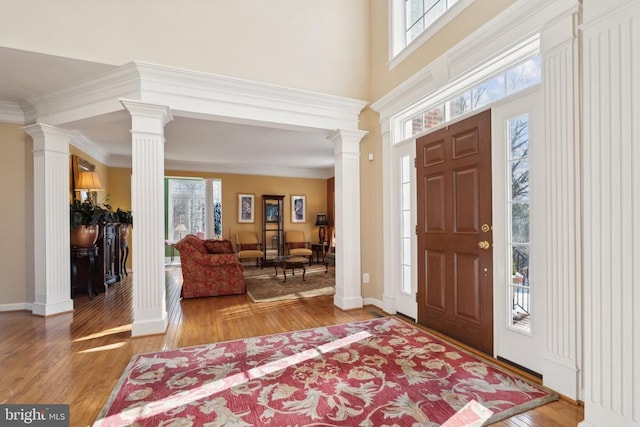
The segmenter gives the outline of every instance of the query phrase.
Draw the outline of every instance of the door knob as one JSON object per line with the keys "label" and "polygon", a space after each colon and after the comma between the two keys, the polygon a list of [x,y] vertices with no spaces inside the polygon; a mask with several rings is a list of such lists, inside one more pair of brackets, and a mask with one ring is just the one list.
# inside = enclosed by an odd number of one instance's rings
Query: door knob
{"label": "door knob", "polygon": [[486,250],[489,249],[490,245],[490,243],[489,242],[485,240],[486,241],[480,241],[478,244],[478,246],[482,249]]}

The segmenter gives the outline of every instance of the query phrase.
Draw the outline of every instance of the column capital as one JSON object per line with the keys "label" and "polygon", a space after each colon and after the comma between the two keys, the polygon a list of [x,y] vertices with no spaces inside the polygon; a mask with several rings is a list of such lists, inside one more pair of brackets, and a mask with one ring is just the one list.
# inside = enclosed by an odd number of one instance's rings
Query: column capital
{"label": "column capital", "polygon": [[173,120],[173,115],[170,107],[162,105],[153,104],[135,100],[120,99],[121,103],[130,114],[132,118],[132,127],[135,131],[139,131],[153,133],[164,133],[164,125]]}
{"label": "column capital", "polygon": [[34,151],[38,151],[47,149],[64,153],[69,153],[69,141],[77,137],[77,132],[52,126],[47,124],[36,123],[34,124],[23,127],[22,130],[31,137],[34,143]]}
{"label": "column capital", "polygon": [[330,140],[335,143],[340,142],[351,142],[360,143],[362,140],[368,133],[367,131],[347,129],[337,129],[329,134],[327,137]]}

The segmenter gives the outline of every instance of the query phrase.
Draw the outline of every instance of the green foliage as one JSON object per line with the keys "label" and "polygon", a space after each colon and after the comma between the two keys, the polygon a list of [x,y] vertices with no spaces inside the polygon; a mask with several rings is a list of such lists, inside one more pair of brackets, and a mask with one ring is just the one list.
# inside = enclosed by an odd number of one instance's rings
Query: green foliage
{"label": "green foliage", "polygon": [[117,220],[120,224],[124,224],[132,226],[133,224],[133,219],[132,212],[130,211],[126,211],[119,208],[118,208],[115,214]]}
{"label": "green foliage", "polygon": [[81,225],[91,225],[117,223],[133,226],[133,219],[131,211],[126,211],[119,208],[114,212],[111,206],[105,203],[101,204],[93,204],[75,199],[70,205],[70,225],[71,229]]}
{"label": "green foliage", "polygon": [[111,214],[108,209],[103,207],[86,202],[82,202],[76,199],[70,205],[70,226],[72,229],[78,226],[85,225],[85,226],[90,225],[102,224],[107,222],[111,219]]}

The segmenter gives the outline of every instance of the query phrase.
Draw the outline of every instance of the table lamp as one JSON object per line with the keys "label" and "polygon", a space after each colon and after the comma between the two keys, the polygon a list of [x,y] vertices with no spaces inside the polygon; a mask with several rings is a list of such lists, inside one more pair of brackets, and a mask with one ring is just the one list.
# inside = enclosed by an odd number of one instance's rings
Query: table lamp
{"label": "table lamp", "polygon": [[93,191],[103,191],[104,188],[99,177],[98,173],[94,171],[82,171],[79,173],[78,180],[75,190],[78,191],[86,191],[87,195],[86,202],[93,204],[92,195]]}
{"label": "table lamp", "polygon": [[329,225],[326,214],[324,213],[318,213],[317,216],[315,225],[320,227],[319,230],[319,244],[323,244],[325,240],[325,230],[324,226]]}

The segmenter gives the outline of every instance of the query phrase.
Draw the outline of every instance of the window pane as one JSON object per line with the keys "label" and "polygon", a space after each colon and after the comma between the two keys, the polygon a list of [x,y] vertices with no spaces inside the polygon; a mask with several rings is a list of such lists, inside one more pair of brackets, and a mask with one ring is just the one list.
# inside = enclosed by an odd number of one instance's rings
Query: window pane
{"label": "window pane", "polygon": [[403,156],[401,160],[401,182],[404,183],[410,182],[410,156]]}
{"label": "window pane", "polygon": [[428,111],[423,114],[424,128],[426,130],[430,129],[443,123],[445,118],[444,111],[444,105],[440,105]]}
{"label": "window pane", "polygon": [[419,19],[414,25],[407,29],[407,44],[408,44],[420,35],[424,30],[424,23],[422,19]]}
{"label": "window pane", "polygon": [[519,160],[511,163],[512,187],[512,201],[529,201],[529,163],[525,160]]}
{"label": "window pane", "polygon": [[402,253],[403,260],[403,264],[406,265],[410,265],[411,263],[411,239],[409,238],[404,238],[402,244],[403,242],[403,255]]}
{"label": "window pane", "polygon": [[402,292],[406,294],[410,294],[411,292],[411,266],[407,265],[403,265],[402,270]]}
{"label": "window pane", "polygon": [[410,209],[411,193],[411,188],[410,183],[406,183],[402,184],[402,204],[401,209],[404,210],[408,210]]}
{"label": "window pane", "polygon": [[470,91],[466,91],[456,96],[449,101],[451,118],[454,118],[463,114],[471,110],[471,95]]}
{"label": "window pane", "polygon": [[541,82],[541,60],[539,56],[537,56],[507,71],[507,93],[511,94]]}
{"label": "window pane", "polygon": [[406,23],[406,27],[409,28],[413,26],[424,14],[423,5],[423,0],[406,0],[405,3]]}
{"label": "window pane", "polygon": [[474,110],[503,98],[505,95],[505,77],[501,74],[487,81],[486,81],[470,90],[470,110]]}
{"label": "window pane", "polygon": [[529,243],[529,203],[512,203],[512,242],[517,243]]}
{"label": "window pane", "polygon": [[402,237],[405,238],[410,238],[411,236],[411,212],[409,211],[403,211],[402,214]]}
{"label": "window pane", "polygon": [[425,0],[425,11],[424,24],[425,28],[429,27],[432,23],[440,17],[446,10],[446,5],[444,0]]}
{"label": "window pane", "polygon": [[524,115],[510,120],[509,123],[509,135],[511,150],[511,159],[523,158],[528,156],[529,140],[528,115]]}
{"label": "window pane", "polygon": [[169,179],[169,195],[168,199],[169,213],[169,221],[167,233],[169,239],[175,241],[180,239],[187,234],[195,234],[205,231],[205,216],[204,181],[195,179]]}

